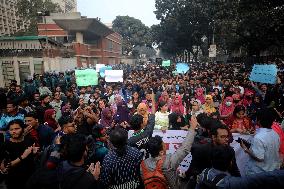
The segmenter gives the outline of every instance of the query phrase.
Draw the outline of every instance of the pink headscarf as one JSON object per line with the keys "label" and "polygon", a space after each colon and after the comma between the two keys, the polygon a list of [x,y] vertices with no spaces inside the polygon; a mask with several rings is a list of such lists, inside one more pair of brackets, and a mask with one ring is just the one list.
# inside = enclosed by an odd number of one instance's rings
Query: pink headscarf
{"label": "pink headscarf", "polygon": [[[185,109],[182,103],[182,99],[180,95],[175,96],[175,99],[173,99],[173,102],[171,107],[171,111],[177,113],[181,114],[182,116],[184,113],[184,109]],[[176,100],[178,100],[178,103],[176,103]]]}
{"label": "pink headscarf", "polygon": [[[206,103],[205,102],[205,99],[204,92],[203,88],[197,88],[195,91],[195,98],[199,100],[201,103],[202,104]],[[201,95],[197,95],[197,93],[201,93]]]}
{"label": "pink headscarf", "polygon": [[[226,97],[222,103],[221,103],[219,111],[220,111],[220,115],[227,115],[233,112],[235,107],[235,106],[233,102],[233,98],[231,97]],[[228,106],[227,107],[226,102],[229,102],[227,101],[232,102],[232,105],[230,106]]]}

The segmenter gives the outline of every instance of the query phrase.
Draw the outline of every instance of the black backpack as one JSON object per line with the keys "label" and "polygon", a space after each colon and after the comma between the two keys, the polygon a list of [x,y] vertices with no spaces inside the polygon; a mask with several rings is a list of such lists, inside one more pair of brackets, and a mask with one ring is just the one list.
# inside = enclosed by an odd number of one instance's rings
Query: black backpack
{"label": "black backpack", "polygon": [[198,188],[203,189],[216,189],[218,188],[217,185],[223,178],[224,180],[224,177],[228,175],[224,174],[219,174],[215,176],[213,180],[208,179],[208,174],[210,169],[206,168],[208,169],[205,169],[204,176],[202,181],[199,186],[201,186]]}

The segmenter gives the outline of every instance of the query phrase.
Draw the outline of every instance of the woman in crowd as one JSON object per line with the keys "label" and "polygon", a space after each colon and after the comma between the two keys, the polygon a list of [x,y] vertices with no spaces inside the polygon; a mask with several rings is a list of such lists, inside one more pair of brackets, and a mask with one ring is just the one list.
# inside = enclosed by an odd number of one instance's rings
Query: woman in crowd
{"label": "woman in crowd", "polygon": [[189,122],[190,121],[192,116],[197,116],[202,113],[203,113],[201,102],[197,99],[193,99],[191,102],[191,108],[189,108],[188,112],[185,117],[185,122]]}
{"label": "woman in crowd", "polygon": [[229,122],[229,120],[232,115],[235,108],[235,106],[233,102],[233,98],[229,96],[224,99],[224,100],[221,104],[219,109],[220,117],[224,122],[227,125]]}
{"label": "woman in crowd", "polygon": [[214,106],[213,97],[210,95],[206,95],[206,97],[204,105],[203,104],[202,108],[205,114],[206,113],[207,115],[211,115],[209,114],[216,112],[216,110]]}
{"label": "woman in crowd", "polygon": [[195,91],[195,98],[199,100],[201,103],[202,104],[206,103],[205,102],[204,92],[203,88],[197,88]]}
{"label": "woman in crowd", "polygon": [[247,116],[245,107],[241,105],[237,105],[234,110],[231,118],[229,123],[230,131],[233,133],[249,134],[253,132],[254,129],[251,121]]}
{"label": "woman in crowd", "polygon": [[171,108],[171,112],[180,113],[178,114],[184,115],[185,113],[185,108],[182,101],[182,97],[179,95],[175,95],[173,98],[173,100]]}
{"label": "woman in crowd", "polygon": [[101,113],[101,118],[99,122],[102,125],[106,128],[107,128],[107,129],[112,127],[113,119],[113,112],[110,108],[106,107],[108,108],[103,109]]}
{"label": "woman in crowd", "polygon": [[247,111],[248,117],[253,121],[251,122],[256,123],[256,116],[257,112],[264,108],[265,106],[263,102],[263,100],[261,96],[259,95],[255,95],[253,98],[252,104],[247,107]]}
{"label": "woman in crowd", "polygon": [[54,131],[57,130],[59,126],[56,120],[55,119],[56,113],[54,109],[49,109],[45,111],[44,116],[44,121],[46,124],[47,125],[53,129]]}
{"label": "woman in crowd", "polygon": [[148,106],[144,103],[140,103],[137,108],[137,114],[138,114],[143,116],[143,128],[147,126],[148,122],[149,115],[148,110]]}
{"label": "woman in crowd", "polygon": [[185,119],[184,119],[183,115],[176,113],[172,112],[174,113],[169,114],[169,129],[172,130],[185,130],[189,128],[188,124],[185,123]]}
{"label": "woman in crowd", "polygon": [[168,117],[169,115],[167,103],[163,101],[161,101],[158,106],[158,110],[155,114],[155,125],[154,129],[158,130],[162,129],[160,130],[168,130],[169,126],[169,117]]}
{"label": "woman in crowd", "polygon": [[124,123],[122,122],[126,122],[129,123],[130,119],[130,112],[128,108],[126,103],[123,101],[119,102],[118,101],[117,107],[117,111],[115,115],[114,116],[114,121],[119,124]]}

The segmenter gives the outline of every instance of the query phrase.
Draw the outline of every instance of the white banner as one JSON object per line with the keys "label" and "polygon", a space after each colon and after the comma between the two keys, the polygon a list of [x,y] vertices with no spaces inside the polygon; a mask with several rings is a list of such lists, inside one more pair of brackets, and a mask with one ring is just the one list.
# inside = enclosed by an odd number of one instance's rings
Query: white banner
{"label": "white banner", "polygon": [[[181,145],[185,138],[187,134],[187,131],[177,130],[168,130],[164,132],[163,132],[159,130],[154,130],[152,136],[156,136],[157,135],[162,137],[167,149],[167,154],[171,154],[175,152]],[[242,135],[237,133],[233,133],[233,135],[234,141],[230,144],[234,149],[235,151],[236,161],[241,174],[242,175],[244,175],[244,167],[249,158],[249,157],[240,146],[241,145],[235,141],[239,138],[239,137],[248,141],[252,140],[252,135]],[[185,171],[188,169],[191,162],[192,157],[190,152],[189,155],[186,157],[184,159],[181,163],[179,169]],[[130,138],[133,134],[133,130],[128,131],[128,135]]]}
{"label": "white banner", "polygon": [[123,70],[105,70],[105,81],[108,82],[123,82]]}

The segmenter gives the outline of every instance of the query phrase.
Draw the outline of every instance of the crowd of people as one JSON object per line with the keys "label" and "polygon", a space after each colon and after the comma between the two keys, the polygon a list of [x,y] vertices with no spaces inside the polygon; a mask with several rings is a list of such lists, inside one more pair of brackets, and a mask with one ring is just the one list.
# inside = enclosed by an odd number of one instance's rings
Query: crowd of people
{"label": "crowd of people", "polygon": [[[284,178],[283,162],[284,154],[284,85],[283,62],[278,62],[278,75],[276,84],[255,83],[249,80],[250,69],[243,64],[219,64],[201,63],[191,64],[188,72],[180,74],[174,72],[176,66],[165,67],[155,64],[149,64],[135,67],[119,65],[119,69],[124,69],[124,81],[120,83],[108,83],[100,77],[97,86],[77,86],[74,71],[63,73],[47,73],[30,77],[20,86],[13,80],[8,89],[0,89],[0,158],[1,182],[9,189],[25,188],[30,189],[77,189],[105,188],[120,189],[151,188],[155,189],[198,188],[284,188]],[[188,133],[179,148],[173,154],[167,154],[167,148],[161,136],[153,136],[153,130],[159,130],[165,134],[168,130],[182,130]],[[234,150],[230,145],[233,139],[233,133],[253,136],[249,142],[241,138],[238,141],[249,159],[245,164],[244,174],[240,174]],[[193,157],[188,170],[184,173],[177,167],[190,152]]]}

